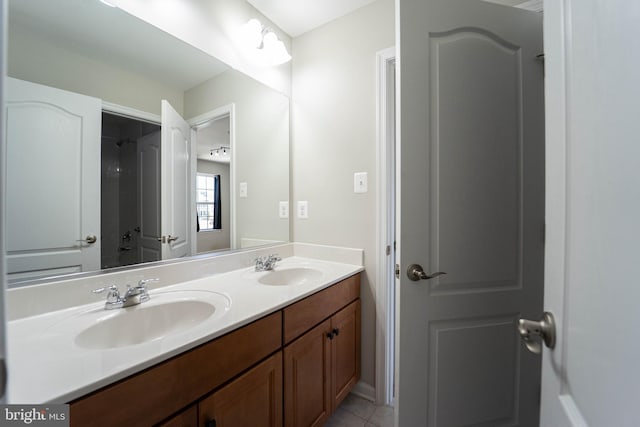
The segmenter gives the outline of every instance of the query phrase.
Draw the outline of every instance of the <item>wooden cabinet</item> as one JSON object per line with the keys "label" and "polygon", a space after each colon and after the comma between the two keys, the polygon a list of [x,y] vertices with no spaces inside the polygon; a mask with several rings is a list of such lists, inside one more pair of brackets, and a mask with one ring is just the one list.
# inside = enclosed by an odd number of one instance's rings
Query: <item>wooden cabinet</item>
{"label": "wooden cabinet", "polygon": [[281,349],[282,327],[281,313],[277,312],[151,368],[74,401],[70,405],[70,423],[72,427],[150,426],[159,423],[223,384],[271,354]]}
{"label": "wooden cabinet", "polygon": [[[321,427],[344,398],[349,393],[360,377],[360,311],[359,288],[359,275],[354,277],[322,292],[314,295],[285,309],[285,340],[297,335],[291,331],[305,330],[300,325],[310,318],[327,317],[324,321],[288,344],[284,349],[285,427]],[[289,336],[287,332],[287,310],[295,314],[296,321],[289,325]],[[336,295],[343,296],[347,294],[347,298],[336,298]],[[336,308],[344,307],[335,313]]]}
{"label": "wooden cabinet", "polygon": [[198,427],[198,410],[197,405],[190,406],[190,407],[160,424],[156,427]]}
{"label": "wooden cabinet", "polygon": [[331,320],[327,320],[284,348],[285,427],[305,427],[309,426],[320,427],[326,422],[332,411],[330,383],[331,379],[331,345],[328,335],[331,329]]}
{"label": "wooden cabinet", "polygon": [[339,312],[331,318],[331,330],[334,335],[331,341],[331,363],[332,367],[331,372],[331,396],[333,409],[337,408],[342,401],[356,384],[360,377],[360,301],[357,300]]}
{"label": "wooden cabinet", "polygon": [[282,374],[282,352],[277,353],[220,389],[199,403],[199,414],[200,426],[233,427],[275,427],[282,426],[283,415],[282,410],[283,401]]}
{"label": "wooden cabinet", "polygon": [[360,275],[357,274],[252,323],[120,381],[105,387],[70,403],[70,426],[110,426],[209,427],[238,427],[321,426],[356,383],[360,374]]}

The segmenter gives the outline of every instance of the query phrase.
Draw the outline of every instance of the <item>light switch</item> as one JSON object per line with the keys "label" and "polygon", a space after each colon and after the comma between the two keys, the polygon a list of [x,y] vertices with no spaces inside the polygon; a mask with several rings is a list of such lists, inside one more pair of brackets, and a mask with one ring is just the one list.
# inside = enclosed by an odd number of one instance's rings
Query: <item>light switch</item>
{"label": "light switch", "polygon": [[308,209],[308,201],[298,201],[297,208],[297,215],[299,219],[307,219],[309,218]]}
{"label": "light switch", "polygon": [[239,185],[239,197],[242,198],[246,198],[248,195],[248,187],[246,182],[241,182]]}
{"label": "light switch", "polygon": [[368,179],[367,172],[361,172],[357,173],[354,173],[354,192],[357,193],[366,193],[368,190]]}
{"label": "light switch", "polygon": [[284,219],[288,219],[289,217],[289,202],[287,201],[280,201],[279,204],[279,218]]}

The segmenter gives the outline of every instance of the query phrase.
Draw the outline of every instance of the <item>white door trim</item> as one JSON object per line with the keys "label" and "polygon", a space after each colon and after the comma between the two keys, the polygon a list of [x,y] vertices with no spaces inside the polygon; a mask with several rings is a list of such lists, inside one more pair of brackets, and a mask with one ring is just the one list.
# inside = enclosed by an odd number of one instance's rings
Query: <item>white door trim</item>
{"label": "white door trim", "polygon": [[[8,369],[6,362],[5,326],[7,322],[4,303],[7,285],[6,282],[6,262],[5,229],[6,213],[5,198],[3,195],[0,199],[0,237],[0,270],[0,362],[3,366],[0,366],[0,403],[6,403],[6,390],[7,378],[6,373]],[[6,152],[6,148],[5,137],[6,133],[5,110],[5,96],[6,56],[7,24],[7,1],[0,0],[0,38],[3,42],[0,42],[0,104],[2,107],[2,113],[0,119],[0,193],[5,196]]]}
{"label": "white door trim", "polygon": [[[235,164],[237,157],[233,154],[236,153],[235,122],[235,104],[231,103],[186,120],[192,129],[198,129],[199,127],[212,120],[227,115],[229,116],[229,123],[230,129],[229,134],[230,148],[232,153],[229,166],[230,196],[230,209],[229,213],[230,219],[230,245],[232,249],[237,249],[239,246],[236,241],[237,237],[236,202],[236,168]],[[196,162],[196,150],[197,140],[193,140],[191,152],[192,162],[192,200],[195,200],[195,176],[197,171]],[[196,226],[192,227],[193,241],[196,242]],[[193,212],[192,217],[196,217],[196,210],[195,203],[192,203]],[[193,254],[197,254],[197,243],[194,243],[194,249]],[[191,135],[196,135],[193,131]]]}
{"label": "white door trim", "polygon": [[[396,48],[389,48],[376,53],[376,112],[377,116],[376,143],[376,186],[377,190],[376,205],[376,303],[376,342],[375,383],[376,403],[390,405],[393,399],[395,352],[395,297],[394,275],[395,205],[395,169],[390,162],[394,162],[395,138],[394,112],[388,105],[395,96],[394,83],[394,76],[389,73],[389,67],[395,66]],[[387,247],[391,248],[391,254],[387,256]]]}
{"label": "white door trim", "polygon": [[155,124],[161,124],[161,116],[157,114],[151,113],[144,111],[121,105],[109,102],[102,101],[102,111],[112,114],[136,119],[137,120],[148,122]]}

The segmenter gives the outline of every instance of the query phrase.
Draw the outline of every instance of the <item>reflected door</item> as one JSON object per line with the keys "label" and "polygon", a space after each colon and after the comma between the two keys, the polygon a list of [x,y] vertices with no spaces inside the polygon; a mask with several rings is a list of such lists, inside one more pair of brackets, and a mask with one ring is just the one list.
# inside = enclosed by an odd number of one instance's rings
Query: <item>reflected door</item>
{"label": "reflected door", "polygon": [[84,271],[98,270],[100,266],[100,154],[101,100],[94,98],[7,77],[6,117],[7,121],[7,262],[9,279],[28,279]]}
{"label": "reflected door", "polygon": [[[542,311],[544,187],[543,69],[535,56],[542,52],[542,18],[540,14],[478,1],[456,0],[400,0],[401,77],[400,86],[400,162],[401,168],[400,257],[402,262],[399,295],[398,417],[400,426],[537,426],[541,357],[529,353],[520,342],[515,325],[519,316],[538,318]],[[406,272],[412,263],[421,264],[426,272],[447,272],[433,279],[411,281]]]}
{"label": "reflected door", "polygon": [[162,235],[166,242],[162,244],[162,259],[166,259],[182,257],[190,254],[191,246],[191,230],[192,220],[191,215],[193,211],[191,207],[191,185],[190,152],[191,128],[187,123],[166,100],[162,100],[161,113],[162,128],[161,133],[161,213]]}
{"label": "reflected door", "polygon": [[162,252],[161,213],[160,173],[161,161],[161,131],[150,134],[137,139],[138,185],[138,213],[140,232],[139,249],[139,262],[145,262],[156,261],[161,259]]}

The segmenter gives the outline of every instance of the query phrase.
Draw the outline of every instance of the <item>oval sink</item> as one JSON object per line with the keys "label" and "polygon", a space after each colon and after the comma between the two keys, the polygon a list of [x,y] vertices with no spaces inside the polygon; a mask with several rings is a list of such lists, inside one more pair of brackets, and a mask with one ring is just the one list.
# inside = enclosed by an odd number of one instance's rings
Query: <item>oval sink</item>
{"label": "oval sink", "polygon": [[92,311],[75,316],[67,321],[84,323],[83,318],[91,325],[80,330],[75,336],[74,343],[79,347],[92,350],[104,350],[136,345],[156,340],[167,336],[185,332],[213,318],[219,318],[227,311],[230,305],[229,299],[225,295],[204,291],[171,291],[160,293],[152,294],[149,301],[132,307],[109,310]]}
{"label": "oval sink", "polygon": [[268,272],[258,279],[258,282],[265,285],[280,286],[286,286],[299,285],[313,281],[319,280],[323,275],[321,271],[312,268],[296,267],[294,268],[288,268],[275,270]]}

